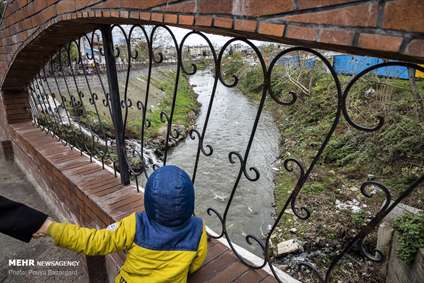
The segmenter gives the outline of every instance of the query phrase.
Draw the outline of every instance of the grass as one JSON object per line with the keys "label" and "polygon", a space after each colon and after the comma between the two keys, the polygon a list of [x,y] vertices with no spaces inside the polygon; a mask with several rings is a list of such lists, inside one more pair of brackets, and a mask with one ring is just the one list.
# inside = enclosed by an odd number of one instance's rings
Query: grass
{"label": "grass", "polygon": [[[164,112],[170,115],[172,103],[175,78],[175,72],[168,70],[159,70],[152,78],[151,85],[153,100],[149,98],[152,104],[149,104],[149,108],[146,117],[151,122],[151,126],[147,128],[145,134],[147,139],[152,138],[158,135],[162,127],[166,127],[166,123],[162,122],[160,118],[160,113]],[[182,125],[187,128],[193,122],[188,114],[189,112],[198,113],[200,106],[197,101],[196,95],[189,84],[188,80],[183,74],[180,77],[173,121],[173,125]],[[94,106],[85,100],[88,100],[87,94],[84,99],[84,115],[80,118],[80,122],[97,133],[105,133],[100,135],[113,138],[115,134],[112,120],[110,116],[108,108],[101,103],[96,103],[100,119],[100,123],[95,110]],[[142,112],[136,108],[136,101],[144,101],[142,95],[145,88],[146,78],[141,74],[132,80],[144,81],[142,87],[139,82],[135,83],[131,81],[128,93],[128,98],[132,99],[133,105],[128,110],[128,115],[126,129],[126,138],[140,138],[142,122]],[[125,115],[125,111],[123,108],[122,112],[123,118]],[[71,106],[68,106],[68,111],[72,111]],[[134,91],[138,86],[139,92]],[[162,91],[162,95],[158,94]]]}
{"label": "grass", "polygon": [[[345,174],[348,179],[362,175],[371,174],[400,191],[424,173],[424,158],[421,153],[424,152],[424,122],[417,118],[417,114],[420,110],[413,95],[408,81],[397,79],[386,79],[370,75],[356,83],[349,95],[348,106],[349,114],[356,123],[369,126],[375,125],[377,115],[385,116],[385,124],[382,129],[371,134],[353,129],[342,118],[316,166],[323,166],[326,170],[319,170],[318,179],[310,184],[306,183],[302,191],[308,194],[322,192],[332,183],[330,171],[334,171],[338,174]],[[332,126],[336,110],[335,85],[330,75],[324,71],[323,66],[317,66],[311,73],[303,70],[291,75],[300,78],[302,85],[310,85],[310,93],[304,93],[287,79],[284,68],[276,68],[272,80],[272,90],[282,100],[287,100],[289,90],[297,93],[298,99],[293,106],[280,106],[269,98],[266,105],[267,109],[271,111],[283,137],[282,157],[294,156],[306,166],[309,164],[322,144],[326,134]],[[243,93],[258,101],[263,80],[261,70],[257,67],[243,65],[237,60],[230,66],[224,66],[224,73],[229,77],[236,73],[240,79],[238,86]],[[279,183],[288,181],[277,176],[276,185],[278,193],[284,187],[290,190],[294,187]],[[418,93],[424,93],[424,81],[417,81]],[[370,97],[364,97],[364,93],[371,88],[375,93]],[[350,77],[340,76],[341,83],[346,84]],[[283,169],[283,175],[288,173]]]}
{"label": "grass", "polygon": [[[180,76],[173,117],[173,125],[182,125],[187,129],[194,121],[190,121],[189,112],[198,113],[200,106],[197,100],[197,97],[189,84],[187,76],[182,75]],[[165,111],[169,116],[172,107],[173,95],[175,85],[174,81],[175,73],[169,72],[164,76],[166,79],[158,83],[159,88],[165,92],[165,97],[155,109],[149,113],[148,118],[151,123],[151,127],[147,131],[147,135],[151,137],[157,135],[159,131],[164,125],[160,118],[160,113]]]}
{"label": "grass", "polygon": [[358,212],[352,213],[351,218],[352,216],[352,222],[357,226],[362,226],[365,222],[366,224],[366,215],[363,210]]}

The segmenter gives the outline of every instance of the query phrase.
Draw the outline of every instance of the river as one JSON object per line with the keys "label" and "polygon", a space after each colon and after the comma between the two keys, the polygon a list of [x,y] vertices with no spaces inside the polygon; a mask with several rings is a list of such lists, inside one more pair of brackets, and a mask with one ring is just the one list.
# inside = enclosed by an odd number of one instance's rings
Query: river
{"label": "river", "polygon": [[[237,151],[244,154],[257,112],[258,102],[250,100],[235,88],[228,88],[218,82],[217,89],[205,138],[204,145],[211,145],[214,150],[212,155],[207,157],[201,154],[195,183],[196,193],[196,214],[202,217],[210,228],[217,232],[221,231],[220,225],[215,215],[209,216],[206,211],[210,206],[223,214],[229,196],[234,184],[240,166],[238,160],[234,165],[229,162],[228,155],[230,151]],[[274,188],[272,164],[278,156],[279,148],[279,132],[271,114],[265,110],[261,117],[248,160],[248,167],[255,166],[260,173],[260,179],[253,183],[243,176],[240,182],[228,214],[228,220],[227,229],[232,240],[239,245],[258,254],[259,250],[257,246],[249,246],[244,239],[246,235],[251,234],[260,238],[264,236],[273,222],[273,192]],[[201,111],[197,120],[196,129],[201,132],[205,119],[214,79],[210,71],[200,71],[190,77],[189,81],[198,96],[198,100],[201,104]],[[193,170],[198,141],[187,137],[185,141],[179,144],[170,154],[168,163],[180,166],[191,174]]]}
{"label": "river", "polygon": [[[247,98],[236,88],[228,88],[218,82],[215,98],[207,129],[204,145],[211,145],[214,150],[212,155],[207,157],[201,154],[195,183],[196,193],[196,215],[201,216],[209,227],[216,232],[221,232],[221,227],[215,215],[209,216],[206,211],[210,207],[223,214],[240,166],[238,161],[234,164],[230,163],[228,157],[229,152],[236,151],[244,155],[257,111],[258,102]],[[254,165],[260,173],[260,179],[253,183],[243,176],[240,182],[228,214],[227,230],[233,242],[259,255],[260,251],[256,245],[249,246],[244,239],[248,233],[262,239],[273,222],[272,216],[274,199],[273,194],[274,187],[272,163],[276,160],[279,150],[279,132],[271,114],[264,109],[261,117],[251,150],[249,155],[247,169]],[[190,77],[189,81],[198,96],[198,100],[201,104],[201,110],[196,122],[196,129],[201,132],[203,127],[214,79],[211,71],[200,71]],[[198,141],[188,137],[169,152],[168,164],[176,164],[192,174],[197,150]],[[149,149],[145,148],[144,156],[151,159],[156,163],[160,162]],[[130,147],[140,150],[138,140],[128,140]],[[69,123],[62,108],[61,116],[65,124]],[[83,132],[91,137],[91,132],[81,126]],[[99,138],[100,144],[106,142]]]}

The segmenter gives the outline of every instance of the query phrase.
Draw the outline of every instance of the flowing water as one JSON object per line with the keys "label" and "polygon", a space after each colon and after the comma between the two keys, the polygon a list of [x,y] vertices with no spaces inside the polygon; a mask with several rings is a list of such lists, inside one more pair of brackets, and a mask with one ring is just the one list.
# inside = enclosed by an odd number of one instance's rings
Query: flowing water
{"label": "flowing water", "polygon": [[[221,232],[221,225],[215,215],[209,216],[206,212],[208,208],[213,208],[223,215],[230,194],[233,189],[240,165],[237,159],[235,164],[230,164],[228,156],[231,151],[239,152],[243,156],[246,149],[258,108],[258,102],[249,99],[234,88],[228,88],[218,83],[204,143],[213,147],[213,154],[207,157],[201,154],[195,183],[196,191],[196,215],[201,216],[209,227],[217,233]],[[259,255],[261,251],[255,243],[251,246],[247,244],[245,237],[250,234],[260,239],[264,237],[273,221],[273,192],[274,188],[272,164],[278,157],[279,133],[275,123],[270,113],[263,110],[248,159],[247,169],[253,166],[257,168],[260,173],[260,177],[256,182],[252,182],[242,176],[227,216],[227,230],[232,241]],[[196,124],[196,130],[202,132],[214,80],[212,73],[208,71],[200,71],[190,77],[190,83],[198,96],[198,100],[201,104],[201,111]],[[176,164],[192,174],[197,150],[198,141],[188,137],[169,153],[168,164]],[[161,164],[150,149],[144,148],[144,157],[157,164]],[[140,150],[139,140],[127,140],[128,148]],[[81,126],[83,133],[91,136],[91,132]],[[69,123],[62,110],[61,117],[66,120],[65,124]],[[71,121],[78,128],[78,123]],[[98,137],[99,142],[105,142]]]}
{"label": "flowing water", "polygon": [[[211,156],[201,155],[195,183],[196,193],[196,214],[204,219],[209,227],[216,232],[221,232],[221,226],[215,215],[209,216],[206,211],[209,207],[215,208],[222,216],[235,182],[240,165],[237,159],[236,164],[230,164],[228,156],[229,152],[236,151],[244,155],[252,129],[258,106],[258,102],[252,101],[242,94],[235,88],[228,88],[218,82],[215,98],[207,128],[204,145],[211,145],[214,150]],[[250,234],[260,238],[264,236],[273,222],[272,216],[273,192],[274,187],[272,164],[278,156],[279,133],[275,123],[270,113],[264,110],[261,117],[249,156],[247,167],[255,166],[260,173],[260,179],[253,183],[242,176],[228,214],[227,230],[230,235],[232,241],[258,254],[260,250],[256,245],[250,246],[246,243],[245,236]],[[214,79],[211,72],[201,71],[190,77],[190,82],[198,96],[198,100],[201,104],[201,111],[197,121],[196,128],[200,133],[203,128]],[[188,136],[185,141],[181,143],[170,153],[168,164],[175,164],[192,173],[196,156],[198,140],[193,140]]]}

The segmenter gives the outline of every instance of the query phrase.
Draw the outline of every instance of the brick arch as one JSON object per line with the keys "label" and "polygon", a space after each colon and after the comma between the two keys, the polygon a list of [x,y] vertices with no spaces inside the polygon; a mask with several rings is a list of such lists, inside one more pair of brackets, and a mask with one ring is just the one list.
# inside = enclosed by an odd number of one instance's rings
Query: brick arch
{"label": "brick arch", "polygon": [[0,70],[1,89],[20,89],[56,49],[66,41],[91,29],[93,24],[118,22],[123,23],[145,22],[162,23],[183,27],[189,27],[220,34],[243,35],[264,40],[269,39],[279,42],[303,45],[339,51],[347,51],[353,53],[424,62],[424,1],[416,0],[392,0],[388,1],[370,0],[366,1],[350,0],[281,0],[267,1],[245,0],[148,0],[144,1],[130,0],[13,0],[7,5],[0,31],[0,51],[1,55]]}
{"label": "brick arch", "polygon": [[[424,0],[273,0],[269,1],[255,0],[12,0],[8,3],[0,29],[0,133],[0,139],[10,139],[16,149],[17,158],[33,172],[39,182],[56,191],[68,205],[77,211],[83,222],[91,220],[92,215],[100,215],[102,225],[112,220],[110,214],[102,213],[103,209],[90,199],[83,190],[77,190],[78,185],[58,169],[59,165],[47,157],[46,150],[57,151],[57,145],[52,141],[45,143],[45,137],[38,132],[36,137],[30,123],[17,123],[31,120],[25,85],[57,49],[70,39],[74,38],[92,29],[95,25],[105,23],[164,23],[176,26],[192,28],[219,34],[239,35],[254,38],[340,51],[420,62],[424,62]],[[69,196],[78,197],[85,206],[76,207]]]}
{"label": "brick arch", "polygon": [[67,41],[93,29],[97,24],[114,23],[151,23],[156,24],[163,23],[175,26],[196,29],[218,34],[239,36],[338,51],[418,62],[424,62],[424,1],[420,0],[279,0],[267,1],[245,0],[67,0],[10,0],[7,5],[0,28],[0,140],[8,138],[8,124],[31,120],[25,86],[55,51]]}

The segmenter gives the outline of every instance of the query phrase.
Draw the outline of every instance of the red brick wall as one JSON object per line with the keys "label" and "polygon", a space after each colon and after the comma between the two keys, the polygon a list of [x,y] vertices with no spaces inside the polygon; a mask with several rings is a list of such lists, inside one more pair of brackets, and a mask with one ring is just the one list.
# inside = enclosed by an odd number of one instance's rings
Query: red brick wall
{"label": "red brick wall", "polygon": [[0,141],[8,140],[8,125],[14,123],[28,121],[32,120],[29,109],[29,103],[27,98],[27,94],[25,91],[13,90],[5,91],[0,94]]}
{"label": "red brick wall", "polygon": [[[113,201],[113,190],[104,194],[105,190],[96,189],[94,180],[102,180],[94,174],[103,174],[85,161],[47,135],[31,127],[26,94],[23,88],[39,69],[63,43],[84,33],[100,23],[163,23],[221,34],[239,35],[253,38],[355,53],[424,62],[424,0],[362,1],[355,0],[276,0],[270,1],[248,0],[97,0],[11,0],[7,6],[0,30],[0,84],[2,92],[0,96],[0,139],[12,139],[16,158],[38,182],[55,205],[70,219],[81,224],[93,226],[104,226],[141,205],[140,195],[128,196],[133,193],[126,188],[125,193],[118,192]],[[107,258],[106,264],[111,269],[116,269],[122,257],[115,255]],[[77,176],[88,171],[92,176]],[[110,270],[109,275],[117,271]]]}
{"label": "red brick wall", "polygon": [[221,34],[239,34],[262,39],[270,39],[285,43],[305,45],[327,49],[424,62],[424,0],[371,0],[367,1],[349,0],[278,0],[268,1],[246,0],[113,0],[13,0],[8,3],[3,22],[0,28],[0,81],[3,89],[19,87],[32,76],[39,66],[43,62],[66,40],[91,28],[90,23],[107,23],[114,22],[127,23],[144,21],[190,27]]}

